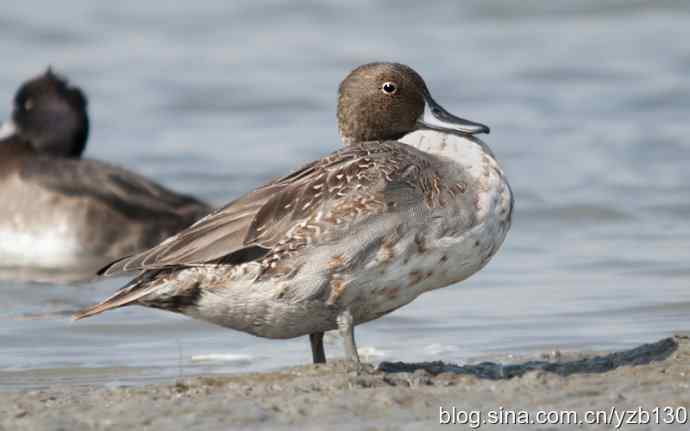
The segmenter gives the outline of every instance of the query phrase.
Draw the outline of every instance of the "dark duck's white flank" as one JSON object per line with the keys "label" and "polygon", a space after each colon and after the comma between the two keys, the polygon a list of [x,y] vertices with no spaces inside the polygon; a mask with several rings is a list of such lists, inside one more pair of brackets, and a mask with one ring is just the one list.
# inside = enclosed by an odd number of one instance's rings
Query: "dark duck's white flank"
{"label": "dark duck's white flank", "polygon": [[76,320],[125,305],[136,304],[178,312],[226,327],[269,338],[310,337],[314,362],[326,362],[322,340],[324,331],[338,328],[344,337],[347,357],[359,364],[354,337],[354,326],[380,317],[408,303],[424,292],[462,281],[481,269],[499,249],[510,226],[513,197],[501,167],[485,144],[471,135],[489,132],[488,127],[452,116],[433,100],[422,78],[408,66],[391,63],[372,63],[353,70],[340,85],[338,104],[338,124],[345,147],[243,196],[148,251],[115,262],[102,271],[106,275],[138,270],[144,272],[108,299],[75,315]]}
{"label": "dark duck's white flank", "polygon": [[212,209],[207,205],[191,197],[175,193],[139,175],[99,161],[82,159],[81,155],[86,145],[89,129],[86,98],[81,91],[49,69],[45,73],[24,83],[16,92],[11,117],[0,129],[0,194],[2,198],[2,210],[0,214],[0,266],[46,268],[65,270],[91,268],[91,275],[107,262],[151,247],[208,214]]}

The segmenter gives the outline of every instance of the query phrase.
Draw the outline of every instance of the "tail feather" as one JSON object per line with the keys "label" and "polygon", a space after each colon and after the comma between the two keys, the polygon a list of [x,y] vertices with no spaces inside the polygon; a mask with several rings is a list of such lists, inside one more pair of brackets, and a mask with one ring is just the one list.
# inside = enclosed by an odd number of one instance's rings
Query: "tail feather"
{"label": "tail feather", "polygon": [[78,311],[71,316],[74,321],[78,320],[99,314],[105,311],[129,305],[135,302],[139,299],[147,295],[159,286],[156,284],[150,285],[147,281],[151,280],[155,274],[145,274],[135,279],[130,283],[116,292],[112,295],[101,302]]}

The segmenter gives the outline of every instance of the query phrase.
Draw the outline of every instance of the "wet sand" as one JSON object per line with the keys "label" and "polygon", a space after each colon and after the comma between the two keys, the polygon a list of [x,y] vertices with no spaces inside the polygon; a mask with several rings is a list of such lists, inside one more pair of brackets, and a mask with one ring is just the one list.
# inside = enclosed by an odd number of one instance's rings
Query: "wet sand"
{"label": "wet sand", "polygon": [[[574,410],[583,417],[586,410],[634,410],[668,406],[690,410],[690,338],[684,334],[626,351],[608,354],[546,352],[541,359],[510,364],[484,363],[470,366],[436,363],[407,364],[382,362],[377,369],[366,365],[364,372],[357,374],[344,362],[338,361],[324,365],[308,365],[272,372],[182,379],[175,383],[109,389],[102,386],[56,386],[40,390],[26,390],[0,393],[0,430],[169,430],[288,429],[311,430],[424,430],[442,428],[468,429],[468,425],[439,425],[440,408],[489,411],[523,410],[535,413],[539,410]],[[500,426],[480,424],[480,429],[572,429],[576,426],[531,425]],[[688,429],[688,423],[672,425],[624,425],[622,429]],[[613,424],[578,427],[578,429],[614,429]]]}

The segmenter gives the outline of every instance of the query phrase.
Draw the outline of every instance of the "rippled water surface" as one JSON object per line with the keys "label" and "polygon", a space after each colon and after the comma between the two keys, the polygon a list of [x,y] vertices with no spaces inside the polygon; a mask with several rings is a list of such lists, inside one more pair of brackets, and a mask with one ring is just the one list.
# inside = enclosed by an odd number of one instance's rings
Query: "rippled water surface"
{"label": "rippled water surface", "polygon": [[[0,79],[1,117],[8,116],[10,99],[19,83],[51,64],[89,92],[93,129],[87,155],[125,166],[219,205],[300,163],[328,153],[340,146],[335,125],[335,94],[338,83],[353,66],[376,59],[406,62],[424,75],[436,99],[454,113],[491,125],[493,133],[485,138],[504,165],[517,197],[513,227],[501,251],[483,271],[464,283],[424,295],[404,309],[358,328],[358,342],[371,360],[447,360],[463,362],[498,354],[528,354],[549,349],[619,349],[659,338],[690,327],[690,44],[690,10],[685,2],[599,1],[508,2],[488,1],[434,3],[413,1],[367,2],[188,2],[173,7],[162,1],[93,2],[84,0],[42,6],[14,1],[0,16]],[[0,281],[0,388],[67,382],[114,384],[168,379],[196,373],[268,369],[311,361],[307,338],[284,341],[264,340],[164,312],[132,307],[73,324],[67,317],[72,311],[103,298],[127,280],[115,279],[77,284]],[[325,346],[331,357],[342,355],[339,340],[334,338]]]}

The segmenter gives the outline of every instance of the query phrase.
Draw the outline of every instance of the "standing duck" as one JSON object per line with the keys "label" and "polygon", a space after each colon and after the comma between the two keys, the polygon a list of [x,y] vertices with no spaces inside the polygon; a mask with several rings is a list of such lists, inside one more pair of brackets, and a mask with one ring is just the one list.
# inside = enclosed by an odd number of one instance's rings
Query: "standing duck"
{"label": "standing duck", "polygon": [[339,87],[337,117],[344,148],[304,166],[283,177],[250,192],[150,250],[116,261],[101,271],[106,276],[135,270],[141,274],[101,303],[77,312],[75,320],[127,305],[140,305],[172,311],[262,337],[283,339],[309,335],[314,363],[325,362],[323,332],[337,328],[343,336],[346,356],[359,366],[354,334],[355,326],[385,315],[411,302],[420,294],[464,280],[485,266],[501,245],[510,227],[513,197],[504,172],[486,145],[472,135],[490,132],[488,127],[451,115],[433,99],[423,79],[412,68],[396,63],[372,63],[355,68]]}

